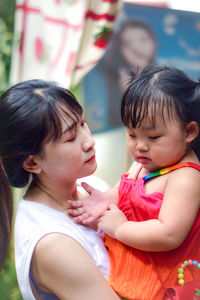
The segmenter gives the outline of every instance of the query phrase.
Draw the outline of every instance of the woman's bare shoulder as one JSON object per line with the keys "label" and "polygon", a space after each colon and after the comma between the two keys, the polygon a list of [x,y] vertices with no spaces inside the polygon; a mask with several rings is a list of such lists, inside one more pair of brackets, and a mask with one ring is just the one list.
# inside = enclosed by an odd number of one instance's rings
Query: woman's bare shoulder
{"label": "woman's bare shoulder", "polygon": [[61,299],[92,299],[90,293],[94,292],[94,286],[101,291],[101,299],[107,299],[107,293],[111,300],[117,299],[111,288],[109,286],[96,266],[90,255],[88,253],[77,241],[63,234],[54,233],[47,235],[40,240],[35,248],[33,261],[37,267],[36,269],[39,275],[40,285],[44,287],[46,291],[56,294]]}

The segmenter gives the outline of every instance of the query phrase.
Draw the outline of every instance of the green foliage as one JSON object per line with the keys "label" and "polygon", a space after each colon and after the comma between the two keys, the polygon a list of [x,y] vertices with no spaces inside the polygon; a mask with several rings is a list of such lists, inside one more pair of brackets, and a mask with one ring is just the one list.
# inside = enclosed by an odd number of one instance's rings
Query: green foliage
{"label": "green foliage", "polygon": [[83,97],[82,96],[83,90],[82,92],[82,87],[81,83],[77,84],[76,86],[68,88],[70,89],[70,90],[74,95],[80,104],[83,106],[83,102],[81,101]]}
{"label": "green foliage", "polygon": [[[0,273],[0,300],[23,300],[18,285],[15,267],[14,256],[14,241],[13,234],[12,234],[8,253],[1,272]],[[12,189],[13,193],[14,205],[14,210],[16,211],[16,207],[18,202],[22,195],[23,190],[21,189]],[[14,212],[13,222],[13,226],[14,225],[15,213],[15,212]]]}
{"label": "green foliage", "polygon": [[9,32],[13,32],[14,22],[14,14],[15,10],[16,2],[15,0],[4,0],[0,1],[0,18],[4,20],[8,29]]}
{"label": "green foliage", "polygon": [[0,1],[0,13],[1,11],[0,18],[0,94],[8,88],[9,84],[9,76],[11,60],[12,45],[13,29],[14,23],[14,19],[15,1],[13,0],[3,0],[5,1]]}
{"label": "green foliage", "polygon": [[0,18],[0,63],[0,93],[1,93],[8,88],[9,71],[10,67],[11,54],[12,40],[12,33],[7,31],[9,30],[8,29],[4,20]]}
{"label": "green foliage", "polygon": [[3,269],[0,274],[0,299],[3,300],[23,300],[23,299],[19,290],[17,281],[14,263],[13,252],[13,248],[14,247],[10,246],[10,250],[6,260],[4,264]]}

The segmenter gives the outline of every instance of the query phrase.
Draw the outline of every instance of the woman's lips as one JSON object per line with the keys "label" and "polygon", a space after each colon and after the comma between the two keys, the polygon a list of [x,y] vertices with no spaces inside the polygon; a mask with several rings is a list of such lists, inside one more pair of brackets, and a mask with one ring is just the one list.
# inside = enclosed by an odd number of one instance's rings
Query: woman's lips
{"label": "woman's lips", "polygon": [[85,163],[93,163],[96,159],[95,153],[94,155],[89,158]]}

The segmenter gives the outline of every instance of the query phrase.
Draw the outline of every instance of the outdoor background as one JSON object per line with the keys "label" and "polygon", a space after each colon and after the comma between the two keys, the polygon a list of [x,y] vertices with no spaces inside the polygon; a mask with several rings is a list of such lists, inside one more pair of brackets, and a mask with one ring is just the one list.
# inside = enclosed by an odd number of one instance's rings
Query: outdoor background
{"label": "outdoor background", "polygon": [[[116,68],[112,65],[111,71],[105,70],[105,62],[109,60],[109,66],[111,61],[108,55],[110,47],[110,45],[103,56],[101,56],[107,45],[101,36],[97,36],[97,40],[94,44],[99,47],[99,63],[91,69],[78,84],[73,86],[72,92],[74,92],[80,102],[84,107],[86,118],[93,133],[96,144],[98,168],[95,175],[101,178],[112,185],[118,181],[121,173],[125,172],[130,162],[126,147],[125,136],[125,132],[119,121],[118,113],[114,113],[115,119],[111,125],[109,118],[109,104],[108,94],[112,94],[112,99],[118,99],[115,93],[117,90],[112,81],[116,74]],[[152,7],[130,4],[131,0],[127,0],[115,24],[113,37],[118,31],[123,21],[131,19],[139,19],[147,23],[153,31],[156,37],[156,52],[153,60],[159,64],[168,64],[183,69],[189,75],[195,79],[200,75],[200,14],[193,12],[168,9],[165,4],[167,1],[161,1],[163,7]],[[12,52],[15,8],[15,0],[0,0],[0,94],[8,88],[16,79],[17,70],[23,71],[15,52]],[[13,239],[12,237],[8,255],[3,268],[0,274],[0,300],[22,300],[20,292],[18,288],[14,264],[14,258]],[[36,37],[37,44],[35,49],[37,60],[25,64],[24,75],[23,79],[34,74],[39,78],[41,75],[36,68],[32,71],[31,67],[38,67],[41,62],[41,71],[44,72],[44,63],[47,58],[48,54],[43,47],[42,40]],[[15,208],[22,192],[16,188],[13,192],[15,200]],[[101,34],[105,35],[109,33],[109,28],[101,24]],[[115,101],[112,107],[112,113],[115,108],[119,110],[119,102]],[[14,70],[10,78],[11,62],[11,54],[14,53],[12,70]],[[194,6],[192,1],[181,1],[182,5],[189,3],[190,7]],[[19,45],[19,39],[15,34],[15,46]],[[75,0],[63,0],[63,3],[69,3],[76,2]],[[107,89],[108,85],[112,87],[111,92]],[[66,79],[57,77],[62,82]],[[36,28],[32,27],[31,35]],[[173,1],[168,2],[174,3],[179,1]],[[51,40],[56,44],[53,38]],[[25,72],[29,72],[28,76]],[[120,43],[118,47],[120,50]]]}

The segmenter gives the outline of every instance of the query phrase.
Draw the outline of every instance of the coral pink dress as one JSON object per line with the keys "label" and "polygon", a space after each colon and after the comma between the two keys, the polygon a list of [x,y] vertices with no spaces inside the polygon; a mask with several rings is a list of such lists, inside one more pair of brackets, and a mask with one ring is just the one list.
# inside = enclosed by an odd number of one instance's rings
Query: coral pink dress
{"label": "coral pink dress", "polygon": [[[200,259],[200,209],[191,229],[183,243],[176,249],[165,252],[151,252],[150,256],[147,252],[136,249],[125,245],[107,235],[105,237],[105,244],[108,250],[111,266],[109,282],[113,289],[121,296],[131,300],[161,300],[165,290],[158,277],[160,275],[165,287],[178,284],[177,270],[184,261],[188,259],[196,260]],[[125,214],[129,221],[143,221],[151,219],[157,219],[159,214],[163,199],[163,194],[156,192],[147,195],[144,190],[144,178],[138,178],[141,167],[135,179],[128,178],[127,174],[122,174],[119,190],[119,207]],[[200,278],[200,269],[194,266],[186,268],[184,278],[186,282]],[[200,166],[192,163],[184,163],[173,166],[173,169],[188,166],[192,167],[200,171]],[[154,263],[153,265],[150,258],[151,256]]]}

